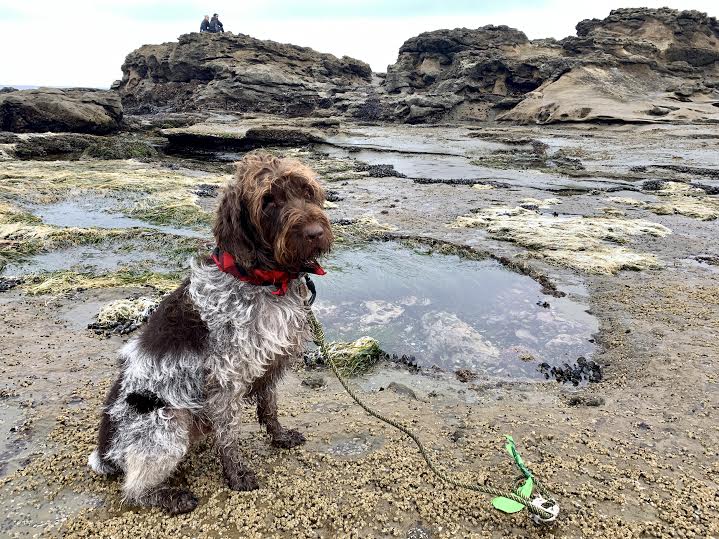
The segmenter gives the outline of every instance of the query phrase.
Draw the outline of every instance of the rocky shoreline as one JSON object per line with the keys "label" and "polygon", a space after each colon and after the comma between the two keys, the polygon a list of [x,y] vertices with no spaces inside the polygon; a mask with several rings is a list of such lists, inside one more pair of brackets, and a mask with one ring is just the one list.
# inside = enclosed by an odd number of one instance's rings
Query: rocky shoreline
{"label": "rocky shoreline", "polygon": [[[694,11],[627,9],[578,25],[578,35],[561,41],[533,40],[508,27],[432,31],[407,41],[385,76],[373,75],[363,62],[243,36],[184,35],[177,43],[145,46],[127,56],[124,79],[108,92],[77,90],[0,92],[0,224],[0,416],[3,430],[0,439],[0,535],[11,537],[404,537],[411,539],[470,537],[717,537],[716,461],[719,282],[717,239],[719,202],[717,22]],[[424,470],[411,445],[352,405],[330,373],[311,355],[283,381],[279,408],[284,422],[305,432],[309,443],[291,452],[270,448],[248,410],[241,451],[259,476],[261,489],[243,494],[225,488],[211,443],[198,445],[182,468],[202,503],[194,513],[175,518],[123,505],[118,480],[98,478],[86,468],[102,400],[116,370],[116,351],[187,272],[187,259],[211,248],[209,227],[220,187],[232,174],[232,162],[256,147],[301,160],[311,166],[330,193],[326,207],[338,240],[314,308],[333,338],[371,336],[389,351],[353,379],[371,405],[414,426],[442,466],[463,479],[507,487],[515,471],[502,450],[503,434],[513,434],[527,463],[560,498],[562,520],[549,530],[537,529],[523,513],[507,517],[494,511],[487,498],[441,486]]]}

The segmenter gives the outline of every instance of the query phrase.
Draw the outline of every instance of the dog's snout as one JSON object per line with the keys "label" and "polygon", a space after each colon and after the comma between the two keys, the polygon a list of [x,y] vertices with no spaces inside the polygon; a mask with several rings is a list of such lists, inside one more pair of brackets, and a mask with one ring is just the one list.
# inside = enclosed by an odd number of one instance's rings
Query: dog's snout
{"label": "dog's snout", "polygon": [[322,238],[324,234],[324,228],[318,223],[312,223],[304,227],[304,234],[306,239],[312,241],[317,240]]}

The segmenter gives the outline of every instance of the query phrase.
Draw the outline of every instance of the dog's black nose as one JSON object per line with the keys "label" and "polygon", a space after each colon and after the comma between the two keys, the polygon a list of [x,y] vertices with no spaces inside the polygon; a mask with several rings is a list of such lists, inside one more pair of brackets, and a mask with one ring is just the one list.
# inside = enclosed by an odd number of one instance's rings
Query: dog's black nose
{"label": "dog's black nose", "polygon": [[314,224],[307,225],[304,230],[305,238],[312,241],[320,239],[324,234],[324,230],[322,226],[317,223],[312,223]]}

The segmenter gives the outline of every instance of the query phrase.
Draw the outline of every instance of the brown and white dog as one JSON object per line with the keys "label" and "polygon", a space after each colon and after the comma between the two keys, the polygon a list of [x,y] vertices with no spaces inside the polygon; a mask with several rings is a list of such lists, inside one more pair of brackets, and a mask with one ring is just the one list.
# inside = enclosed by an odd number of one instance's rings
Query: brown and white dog
{"label": "brown and white dog", "polygon": [[307,272],[323,273],[316,258],[329,251],[333,239],[329,222],[322,209],[325,193],[309,168],[294,160],[277,158],[265,153],[253,153],[237,164],[236,179],[224,188],[213,229],[217,247],[211,259],[192,262],[190,278],[162,301],[140,334],[121,348],[121,373],[107,396],[99,429],[98,445],[89,458],[89,465],[100,474],[124,473],[124,498],[133,504],[158,506],[173,514],[194,510],[198,501],[191,492],[171,485],[169,479],[190,448],[193,439],[212,430],[229,488],[244,491],[258,488],[256,477],[241,461],[237,441],[240,429],[242,404],[256,402],[258,421],[265,426],[273,445],[289,449],[306,441],[301,433],[281,427],[277,417],[276,384],[290,363],[300,355],[310,335],[306,319],[307,289],[300,278]]}

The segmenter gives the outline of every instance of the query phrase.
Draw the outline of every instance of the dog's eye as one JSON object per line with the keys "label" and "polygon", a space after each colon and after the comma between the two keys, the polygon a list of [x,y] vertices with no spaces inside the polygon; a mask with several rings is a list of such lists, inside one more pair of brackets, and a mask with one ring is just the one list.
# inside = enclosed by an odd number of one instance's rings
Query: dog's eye
{"label": "dog's eye", "polygon": [[271,195],[266,195],[263,197],[262,206],[263,208],[267,208],[271,205],[274,204],[274,197]]}

